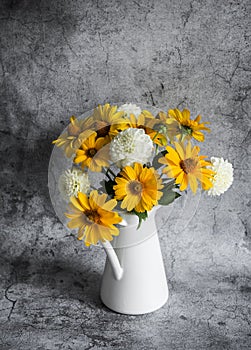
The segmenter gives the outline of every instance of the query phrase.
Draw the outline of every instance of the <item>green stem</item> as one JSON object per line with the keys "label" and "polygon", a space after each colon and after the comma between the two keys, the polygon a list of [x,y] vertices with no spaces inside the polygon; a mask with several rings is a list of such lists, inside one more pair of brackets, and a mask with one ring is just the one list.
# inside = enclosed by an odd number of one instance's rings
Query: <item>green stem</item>
{"label": "green stem", "polygon": [[156,148],[155,153],[157,156],[159,145],[156,144]]}
{"label": "green stem", "polygon": [[157,136],[158,136],[159,132],[158,130],[157,132],[154,136],[152,140],[153,142]]}

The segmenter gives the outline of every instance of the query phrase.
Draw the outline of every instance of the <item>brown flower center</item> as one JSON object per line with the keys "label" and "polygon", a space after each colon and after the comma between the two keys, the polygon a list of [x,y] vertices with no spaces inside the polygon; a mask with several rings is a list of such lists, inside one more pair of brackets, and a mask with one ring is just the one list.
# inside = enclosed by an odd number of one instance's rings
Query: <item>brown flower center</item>
{"label": "brown flower center", "polygon": [[138,129],[142,129],[146,132],[144,133],[147,133],[147,127],[146,127],[143,125],[138,125],[137,127]]}
{"label": "brown flower center", "polygon": [[97,133],[97,137],[104,137],[108,135],[110,130],[110,125],[103,121],[98,121],[97,123],[96,121],[95,128]]}
{"label": "brown flower center", "polygon": [[99,213],[95,210],[87,210],[89,211],[85,211],[85,213],[84,213],[90,221],[94,222],[95,223],[100,224],[101,222]]}
{"label": "brown flower center", "polygon": [[130,192],[134,195],[140,195],[142,191],[143,187],[141,183],[139,181],[135,180],[136,181],[131,181],[129,184],[129,188]]}
{"label": "brown flower center", "polygon": [[93,158],[97,152],[98,151],[94,148],[90,148],[89,150],[88,148],[87,155],[89,158]]}
{"label": "brown flower center", "polygon": [[192,158],[187,158],[189,159],[181,160],[180,162],[180,166],[183,171],[187,174],[190,173],[196,168],[197,164],[197,160],[196,160]]}

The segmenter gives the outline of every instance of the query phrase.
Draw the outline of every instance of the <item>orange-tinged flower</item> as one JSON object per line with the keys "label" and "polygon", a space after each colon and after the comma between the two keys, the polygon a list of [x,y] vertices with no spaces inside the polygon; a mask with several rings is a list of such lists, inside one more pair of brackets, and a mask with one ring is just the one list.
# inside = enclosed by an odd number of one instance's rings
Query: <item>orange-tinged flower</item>
{"label": "orange-tinged flower", "polygon": [[127,209],[127,211],[132,211],[133,209],[139,212],[143,212],[151,210],[153,206],[158,204],[158,201],[161,197],[163,193],[159,191],[163,188],[162,182],[159,175],[154,168],[150,168],[144,167],[139,163],[135,163],[133,167],[129,166],[126,166],[115,179],[116,185],[114,185],[115,197],[118,200],[122,200],[121,207],[123,209]]}
{"label": "orange-tinged flower", "polygon": [[149,111],[145,110],[143,110],[140,115],[136,119],[135,115],[131,114],[129,119],[130,125],[130,127],[142,129],[144,129],[145,133],[150,136],[150,137],[154,143],[160,146],[166,145],[166,140],[165,136],[161,133],[159,132],[158,127],[161,123],[160,119],[154,117]]}
{"label": "orange-tinged flower", "polygon": [[108,103],[104,105],[105,106],[100,105],[96,108],[95,108],[93,113],[91,117],[92,121],[92,129],[97,133],[97,137],[105,137],[109,141],[115,136],[116,136],[118,132],[127,128],[128,127],[128,123],[127,119],[123,117],[124,113],[123,111],[117,112],[117,106],[112,106]]}
{"label": "orange-tinged flower", "polygon": [[209,122],[200,123],[201,117],[199,114],[194,120],[190,119],[190,111],[185,108],[182,112],[178,109],[168,110],[168,117],[166,122],[168,127],[168,135],[172,142],[175,136],[180,140],[188,140],[192,138],[196,139],[197,141],[204,142],[204,134],[200,131],[204,130],[210,132],[210,129],[205,126],[205,124],[209,124]]}
{"label": "orange-tinged flower", "polygon": [[112,211],[115,207],[117,203],[116,199],[107,200],[107,194],[100,194],[95,190],[93,190],[88,198],[86,194],[79,192],[77,197],[71,197],[71,202],[69,205],[69,209],[70,213],[65,213],[66,217],[70,219],[67,226],[72,229],[78,228],[78,239],[80,240],[84,239],[86,245],[97,244],[98,241],[111,241],[113,237],[119,235],[119,229],[113,225],[120,223],[122,219],[117,212]]}
{"label": "orange-tinged flower", "polygon": [[76,156],[74,159],[74,163],[81,163],[82,168],[88,167],[92,171],[97,172],[101,172],[102,168],[109,165],[109,150],[104,146],[107,144],[107,140],[104,138],[100,138],[96,139],[97,134],[94,131],[93,134],[81,144],[81,146],[76,152]]}
{"label": "orange-tinged flower", "polygon": [[53,141],[52,143],[56,145],[58,147],[62,147],[66,155],[66,156],[70,158],[76,151],[80,146],[83,141],[84,140],[90,136],[93,132],[93,131],[88,128],[88,124],[87,120],[78,120],[73,115],[70,119],[70,123],[67,128],[67,131],[61,135],[58,139]]}
{"label": "orange-tinged flower", "polygon": [[166,146],[167,153],[165,156],[159,159],[159,163],[167,165],[163,170],[163,171],[168,177],[176,179],[175,183],[180,185],[180,190],[183,191],[190,185],[193,193],[196,193],[198,186],[198,181],[200,181],[204,190],[207,190],[212,187],[212,180],[214,173],[211,169],[205,168],[212,163],[205,160],[206,156],[199,156],[198,154],[201,149],[197,146],[191,147],[191,143],[189,141],[186,146],[180,143],[174,142],[175,149],[170,146]]}

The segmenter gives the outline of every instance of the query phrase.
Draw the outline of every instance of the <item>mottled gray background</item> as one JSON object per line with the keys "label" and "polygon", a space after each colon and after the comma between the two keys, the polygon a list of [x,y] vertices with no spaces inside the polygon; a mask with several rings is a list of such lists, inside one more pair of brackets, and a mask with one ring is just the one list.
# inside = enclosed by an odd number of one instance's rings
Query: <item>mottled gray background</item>
{"label": "mottled gray background", "polygon": [[[15,349],[139,349],[220,349],[247,349],[251,347],[250,304],[251,285],[250,190],[250,68],[250,2],[233,0],[155,1],[90,1],[2,0],[0,7],[1,45],[1,111],[1,214],[0,350]],[[71,114],[79,115],[101,102],[134,101],[166,108],[189,107],[194,117],[198,113],[211,122],[212,132],[203,146],[203,154],[225,157],[234,164],[235,172],[234,184],[222,198],[202,198],[194,216],[181,218],[178,225],[175,215],[166,220],[164,210],[159,217],[160,238],[170,290],[170,299],[164,307],[155,313],[138,317],[115,314],[102,305],[99,299],[99,285],[105,259],[105,253],[99,248],[88,250],[58,222],[50,202],[47,185],[47,168],[52,147],[51,142],[67,124]]]}

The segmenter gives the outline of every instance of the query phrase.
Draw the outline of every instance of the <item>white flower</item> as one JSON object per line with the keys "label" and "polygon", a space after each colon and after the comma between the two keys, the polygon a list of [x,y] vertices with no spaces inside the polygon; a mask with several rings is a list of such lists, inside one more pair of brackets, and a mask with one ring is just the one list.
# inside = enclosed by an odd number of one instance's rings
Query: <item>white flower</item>
{"label": "white flower", "polygon": [[83,171],[77,168],[71,168],[73,169],[68,169],[59,177],[59,181],[58,185],[60,193],[63,199],[68,202],[71,196],[77,196],[78,192],[87,193],[89,192],[90,188],[90,183],[87,174],[83,173]]}
{"label": "white flower", "polygon": [[130,103],[125,103],[127,104],[124,104],[118,108],[118,111],[123,111],[127,117],[130,117],[130,114],[134,114],[137,119],[138,117],[141,113],[141,108],[134,104]]}
{"label": "white flower", "polygon": [[213,196],[220,195],[226,191],[231,185],[233,181],[233,169],[232,164],[222,158],[212,157],[211,156],[212,167],[209,167],[216,173],[214,176],[213,183],[213,187],[208,190],[208,195]]}
{"label": "white flower", "polygon": [[153,143],[149,135],[147,135],[143,129],[129,128],[119,133],[111,142],[110,147],[110,155],[111,159],[117,166],[121,168],[129,165],[133,165],[134,161],[143,164],[147,163],[150,159],[152,155],[153,147]]}

